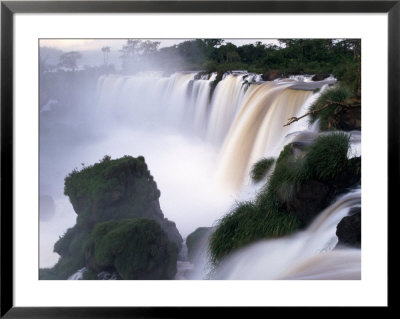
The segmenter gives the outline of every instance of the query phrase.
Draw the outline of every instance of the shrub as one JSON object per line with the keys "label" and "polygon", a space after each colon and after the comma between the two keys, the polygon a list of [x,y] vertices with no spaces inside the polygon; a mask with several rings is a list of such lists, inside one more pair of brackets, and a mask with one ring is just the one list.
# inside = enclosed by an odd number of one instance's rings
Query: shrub
{"label": "shrub", "polygon": [[113,221],[97,224],[94,229],[92,235],[94,250],[95,261],[100,268],[107,269],[115,269],[123,279],[172,279],[176,272],[176,262],[178,253],[178,249],[176,245],[168,240],[167,236],[158,223],[152,220],[136,218],[136,219]]}
{"label": "shrub", "polygon": [[311,105],[309,111],[317,110],[323,107],[328,104],[330,104],[330,106],[321,111],[314,113],[310,114],[310,123],[314,123],[318,118],[320,121],[320,130],[327,130],[332,128],[332,119],[339,104],[335,104],[335,102],[342,103],[352,95],[351,91],[343,87],[338,86],[327,90],[318,98],[316,102]]}
{"label": "shrub", "polygon": [[260,182],[266,175],[272,166],[274,162],[274,158],[263,158],[254,164],[250,173],[253,182]]}
{"label": "shrub", "polygon": [[347,168],[349,160],[347,156],[350,145],[349,136],[344,133],[336,133],[324,136],[319,136],[310,147],[307,153],[305,166],[304,168],[305,172],[304,173],[309,179],[313,178],[323,182],[333,181],[337,176],[344,172]]}

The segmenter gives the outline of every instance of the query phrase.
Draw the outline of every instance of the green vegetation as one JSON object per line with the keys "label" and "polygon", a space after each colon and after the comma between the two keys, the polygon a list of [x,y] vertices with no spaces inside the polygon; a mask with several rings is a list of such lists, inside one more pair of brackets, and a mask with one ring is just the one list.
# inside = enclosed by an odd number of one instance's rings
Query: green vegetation
{"label": "green vegetation", "polygon": [[324,136],[319,136],[311,146],[307,154],[305,165],[305,174],[310,179],[312,178],[324,182],[328,182],[334,180],[347,169],[348,163],[349,161],[347,157],[350,145],[349,136],[343,133],[337,133]]}
{"label": "green vegetation", "polygon": [[360,161],[353,159],[349,160],[347,156],[349,145],[349,137],[343,133],[335,133],[318,137],[313,143],[302,151],[295,149],[292,144],[287,144],[278,157],[274,171],[267,182],[254,201],[240,202],[226,215],[219,221],[216,230],[211,237],[210,244],[211,261],[216,264],[223,258],[233,251],[250,243],[261,239],[281,237],[292,233],[304,226],[304,221],[296,215],[296,207],[293,203],[297,193],[302,190],[303,185],[312,180],[322,183],[334,184],[345,174],[357,175],[360,170]]}
{"label": "green vegetation", "polygon": [[[214,72],[223,73],[229,70],[246,70],[267,75],[274,74],[281,76],[286,76],[294,74],[332,74],[345,86],[356,95],[360,95],[360,64],[361,41],[356,39],[278,39],[280,45],[264,44],[260,42],[238,46],[220,39],[197,39],[185,41],[172,47],[162,48],[151,54],[159,61],[165,61],[156,67],[163,65],[186,70],[203,70],[207,72]],[[213,85],[220,82],[216,80]]]}
{"label": "green vegetation", "polygon": [[272,158],[263,158],[254,164],[250,173],[253,182],[259,182],[263,179],[264,179],[266,175],[269,171],[273,164],[275,160]]}
{"label": "green vegetation", "polygon": [[[160,193],[155,182],[150,174],[142,156],[136,159],[129,156],[125,156],[119,159],[113,160],[106,156],[101,161],[93,165],[84,168],[80,171],[75,170],[65,178],[65,187],[64,192],[70,199],[75,211],[78,215],[78,224],[89,229],[96,223],[113,219],[117,219],[139,217],[144,217],[150,210],[154,210],[151,203],[159,199]],[[94,215],[93,211],[94,207],[96,211]]]}
{"label": "green vegetation", "polygon": [[[310,123],[314,123],[318,119],[320,122],[320,130],[327,130],[335,128],[334,118],[336,113],[343,103],[352,96],[352,92],[348,89],[344,87],[340,86],[333,88],[329,89],[320,96],[316,102],[311,105],[309,110],[314,113],[310,113]],[[316,110],[323,109],[320,111]]]}
{"label": "green vegetation", "polygon": [[300,221],[294,216],[287,214],[281,213],[274,207],[274,203],[269,200],[262,204],[255,202],[250,202],[238,203],[229,214],[224,216],[219,222],[216,230],[211,237],[210,244],[211,261],[215,264],[231,252],[245,245],[260,239],[280,237],[294,232],[300,228]]}
{"label": "green vegetation", "polygon": [[42,269],[39,274],[41,279],[66,279],[79,269],[85,267],[89,269],[84,279],[97,279],[96,273],[103,271],[117,271],[120,277],[124,279],[169,279],[173,277],[176,271],[176,258],[181,245],[182,239],[174,223],[164,218],[158,202],[160,192],[148,169],[143,157],[135,158],[128,156],[113,160],[109,156],[105,156],[101,161],[93,165],[83,167],[79,172],[76,168],[65,179],[64,193],[68,196],[77,215],[76,225],[70,228],[66,232],[54,245],[54,252],[58,253],[61,257],[56,265],[51,269]]}
{"label": "green vegetation", "polygon": [[92,233],[92,237],[94,248],[94,256],[96,264],[99,268],[108,269],[115,269],[123,279],[172,279],[176,272],[176,262],[178,253],[178,249],[176,245],[168,240],[167,236],[158,223],[152,220],[144,219],[125,220],[113,221],[97,224]]}

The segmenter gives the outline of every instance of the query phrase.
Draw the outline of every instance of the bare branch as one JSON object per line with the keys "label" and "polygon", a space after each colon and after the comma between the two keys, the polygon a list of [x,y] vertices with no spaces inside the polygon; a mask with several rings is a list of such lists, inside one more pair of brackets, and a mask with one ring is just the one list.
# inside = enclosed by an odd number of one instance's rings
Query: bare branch
{"label": "bare branch", "polygon": [[299,117],[293,117],[289,118],[287,123],[284,125],[282,126],[288,126],[293,123],[296,122],[305,117],[312,114],[317,113],[333,105],[338,105],[347,108],[361,107],[361,104],[347,104],[338,102],[330,101],[332,100],[327,100],[328,103],[323,106],[320,108],[310,111]]}

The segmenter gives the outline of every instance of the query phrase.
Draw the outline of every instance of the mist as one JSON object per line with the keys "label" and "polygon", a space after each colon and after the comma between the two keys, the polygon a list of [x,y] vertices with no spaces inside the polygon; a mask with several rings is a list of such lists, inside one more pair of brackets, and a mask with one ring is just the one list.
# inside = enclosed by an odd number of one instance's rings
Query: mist
{"label": "mist", "polygon": [[119,80],[118,76],[108,75],[98,78],[94,86],[94,79],[68,78],[65,87],[71,81],[70,92],[61,91],[58,98],[43,106],[40,115],[40,195],[50,198],[54,201],[54,212],[50,218],[44,218],[46,211],[45,205],[41,205],[40,240],[40,267],[51,267],[57,262],[58,256],[53,250],[53,245],[66,230],[75,224],[76,215],[68,198],[63,194],[64,178],[75,169],[79,169],[97,162],[107,155],[114,159],[127,155],[135,157],[144,156],[149,169],[154,178],[161,193],[160,204],[165,217],[175,222],[182,236],[185,237],[199,226],[210,226],[228,210],[234,201],[234,194],[227,192],[215,181],[216,165],[218,151],[214,146],[189,132],[184,122],[185,116],[166,116],[166,109],[177,115],[186,96],[184,86],[175,87],[178,99],[162,99],[163,89],[156,86],[157,81],[165,82],[165,78],[146,74],[127,77],[126,81],[139,81],[143,84],[134,92],[128,88],[125,93],[112,87]]}

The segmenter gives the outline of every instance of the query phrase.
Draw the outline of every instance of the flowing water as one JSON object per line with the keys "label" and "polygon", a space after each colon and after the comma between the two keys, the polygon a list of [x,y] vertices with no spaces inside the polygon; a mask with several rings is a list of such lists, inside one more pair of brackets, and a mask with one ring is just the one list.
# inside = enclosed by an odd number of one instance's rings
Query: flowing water
{"label": "flowing water", "polygon": [[[334,80],[317,83],[309,81],[308,77],[297,77],[269,82],[262,82],[259,75],[243,72],[233,72],[225,75],[212,92],[211,85],[217,74],[197,76],[198,72],[175,73],[169,76],[154,72],[129,76],[119,75],[109,75],[99,78],[96,90],[96,101],[90,106],[91,110],[88,128],[96,138],[96,142],[77,150],[70,146],[71,154],[79,159],[70,162],[65,158],[52,158],[54,165],[60,165],[57,160],[65,162],[65,168],[45,177],[45,169],[41,179],[51,184],[56,175],[64,177],[80,161],[90,163],[95,162],[104,156],[104,152],[115,157],[125,155],[144,155],[161,191],[161,206],[166,217],[176,222],[178,229],[184,237],[200,226],[211,226],[230,209],[236,199],[251,199],[259,186],[251,185],[248,177],[251,166],[262,157],[277,157],[286,143],[296,140],[312,140],[319,134],[317,125],[309,126],[306,118],[287,126],[283,126],[289,118],[307,113],[308,108]],[[335,244],[335,231],[337,223],[347,214],[350,207],[360,203],[360,190],[346,195],[330,207],[306,230],[294,236],[273,241],[257,243],[232,256],[216,274],[217,278],[230,279],[311,279],[330,278],[357,279],[360,275],[360,250],[349,250],[331,251]],[[194,272],[193,265],[181,259],[176,279],[201,279],[206,277],[206,271]],[[360,132],[352,132],[352,155],[360,154]],[[81,270],[70,279],[81,279],[83,270]],[[315,93],[314,88],[321,88]]]}
{"label": "flowing water", "polygon": [[235,253],[222,263],[215,275],[215,279],[361,279],[361,249],[334,249],[337,244],[336,227],[343,217],[347,216],[351,208],[361,206],[361,189],[356,189],[340,197],[330,206],[321,213],[307,229],[291,236],[273,240],[261,241],[243,249]]}

